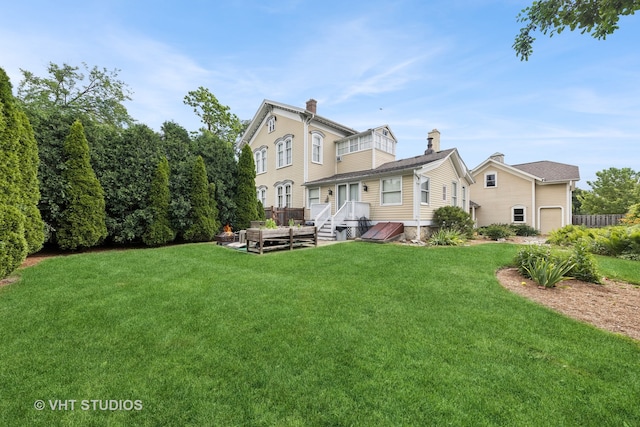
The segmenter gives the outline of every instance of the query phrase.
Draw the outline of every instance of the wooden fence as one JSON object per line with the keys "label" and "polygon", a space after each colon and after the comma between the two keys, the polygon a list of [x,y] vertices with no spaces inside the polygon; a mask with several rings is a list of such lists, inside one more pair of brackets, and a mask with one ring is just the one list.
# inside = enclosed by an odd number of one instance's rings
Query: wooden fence
{"label": "wooden fence", "polygon": [[290,219],[292,219],[298,223],[304,223],[304,208],[275,208],[273,206],[269,207],[265,207],[265,216],[267,219],[271,218],[275,220],[278,225],[288,225]]}
{"label": "wooden fence", "polygon": [[590,228],[596,228],[603,227],[620,224],[620,219],[624,217],[624,214],[605,214],[601,215],[573,215],[572,220],[572,225],[583,225]]}

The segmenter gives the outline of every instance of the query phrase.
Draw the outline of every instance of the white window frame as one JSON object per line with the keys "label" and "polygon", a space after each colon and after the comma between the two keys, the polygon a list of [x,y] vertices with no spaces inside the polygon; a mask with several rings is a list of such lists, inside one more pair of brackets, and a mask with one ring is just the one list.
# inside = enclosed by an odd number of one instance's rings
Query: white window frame
{"label": "white window frame", "polygon": [[259,186],[257,190],[257,199],[262,203],[263,207],[266,206],[267,191],[267,187],[265,186]]}
{"label": "white window frame", "polygon": [[[484,187],[487,188],[496,188],[498,185],[497,181],[498,181],[497,177],[497,173],[493,171],[489,171],[484,174]],[[489,177],[493,175],[493,185],[489,185]]]}
{"label": "white window frame", "polygon": [[254,158],[256,174],[261,174],[267,172],[267,147],[261,147],[254,152]]}
{"label": "white window frame", "polygon": [[[522,224],[526,223],[526,207],[522,205],[516,205],[511,208],[511,219],[512,223],[517,224]],[[516,210],[522,210],[522,220],[520,221],[516,221]],[[520,214],[517,215],[520,216]]]}
{"label": "white window frame", "polygon": [[466,202],[467,196],[467,188],[466,186],[462,186],[462,205],[462,209],[466,211],[467,207],[467,200]]}
{"label": "white window frame", "polygon": [[454,181],[453,183],[452,181],[451,199],[451,202],[452,206],[457,207],[458,205],[458,196],[457,191],[458,187],[458,183]]}
{"label": "white window frame", "polygon": [[[311,208],[312,203],[320,203],[321,190],[319,186],[314,188],[308,188],[308,198],[307,196],[308,204],[308,208]],[[317,197],[312,196],[312,192],[317,192]]]}
{"label": "white window frame", "polygon": [[292,207],[292,191],[293,185],[292,181],[286,181],[281,183],[280,183],[275,186],[275,205],[279,208]]}
{"label": "white window frame", "polygon": [[430,203],[430,179],[427,177],[423,177],[421,180],[420,186],[420,190],[421,204],[425,205],[429,205]]}
{"label": "white window frame", "polygon": [[312,163],[323,164],[323,150],[324,142],[323,144],[324,136],[321,132],[316,131],[312,131]]}
{"label": "white window frame", "polygon": [[268,133],[271,133],[275,131],[276,118],[275,116],[271,116],[267,121],[267,127]]}
{"label": "white window frame", "polygon": [[442,200],[446,202],[448,200],[447,193],[447,185],[445,184],[443,184],[442,191]]}
{"label": "white window frame", "polygon": [[[402,205],[403,196],[402,191],[402,176],[395,176],[391,177],[383,178],[380,181],[380,204],[383,206],[393,206]],[[394,180],[399,180],[399,188],[385,189],[385,182],[391,182]],[[385,202],[385,197],[393,194],[399,194],[399,202]]]}
{"label": "white window frame", "polygon": [[293,153],[292,154],[293,147],[293,135],[288,135],[276,141],[276,168],[280,168],[292,165]]}

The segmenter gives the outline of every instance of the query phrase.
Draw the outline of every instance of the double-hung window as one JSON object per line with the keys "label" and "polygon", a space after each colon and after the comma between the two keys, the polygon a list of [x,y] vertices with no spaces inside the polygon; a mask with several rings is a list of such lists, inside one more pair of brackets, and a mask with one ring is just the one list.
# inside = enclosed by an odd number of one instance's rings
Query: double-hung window
{"label": "double-hung window", "polygon": [[278,168],[291,165],[292,163],[292,138],[293,137],[289,136],[279,141],[276,144],[276,163]]}
{"label": "double-hung window", "polygon": [[276,205],[280,208],[291,207],[292,195],[292,186],[291,181],[276,185]]}
{"label": "double-hung window", "polygon": [[495,172],[489,172],[485,174],[485,187],[488,188],[492,188],[497,187],[497,176]]}
{"label": "double-hung window", "polygon": [[458,196],[457,191],[458,185],[456,182],[452,182],[451,199],[451,203],[454,207],[458,206]]}
{"label": "double-hung window", "polygon": [[402,205],[402,177],[389,177],[381,180],[381,205]]}
{"label": "double-hung window", "polygon": [[267,171],[266,167],[267,159],[267,151],[265,147],[258,149],[254,154],[256,173],[259,174],[263,173]]}
{"label": "double-hung window", "polygon": [[430,183],[429,178],[423,178],[423,182],[422,180],[420,187],[421,193],[421,203],[424,204],[429,204],[430,188]]}
{"label": "double-hung window", "polygon": [[322,153],[323,149],[323,135],[318,132],[312,132],[312,162],[317,163],[322,163],[323,159]]}
{"label": "double-hung window", "polygon": [[516,206],[512,207],[512,222],[515,223],[522,223],[526,222],[525,210],[525,206]]}

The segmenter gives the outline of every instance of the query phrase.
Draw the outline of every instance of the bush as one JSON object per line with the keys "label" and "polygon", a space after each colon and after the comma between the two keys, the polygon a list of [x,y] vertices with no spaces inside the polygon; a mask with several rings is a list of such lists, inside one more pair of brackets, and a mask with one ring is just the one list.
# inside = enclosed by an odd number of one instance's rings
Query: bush
{"label": "bush", "polygon": [[465,242],[464,235],[458,230],[442,228],[432,234],[429,240],[429,244],[436,246],[456,246],[460,245]]}
{"label": "bush", "polygon": [[15,207],[8,205],[0,204],[0,278],[4,278],[20,266],[27,256],[28,246],[24,230],[24,215]]}
{"label": "bush", "polygon": [[509,225],[505,224],[492,224],[483,228],[478,232],[482,235],[486,236],[492,240],[496,240],[505,239],[514,235],[515,234],[513,230]]}
{"label": "bush", "polygon": [[600,275],[597,270],[597,266],[595,258],[589,251],[589,247],[587,241],[581,240],[574,245],[573,251],[569,259],[574,266],[568,274],[576,279],[597,284],[601,283],[600,279]]}
{"label": "bush", "polygon": [[516,236],[535,236],[540,234],[538,230],[526,224],[511,224],[510,227],[514,232]]}
{"label": "bush", "polygon": [[547,240],[549,243],[564,246],[574,245],[577,242],[586,238],[591,240],[595,239],[595,229],[590,229],[582,225],[577,226],[575,225],[568,225],[550,232]]}
{"label": "bush", "polygon": [[626,225],[640,225],[640,203],[631,206],[625,216],[620,220],[621,224]]}
{"label": "bush", "polygon": [[548,288],[553,287],[565,277],[565,275],[575,266],[568,260],[558,263],[548,259],[538,258],[532,264],[524,265],[524,269],[528,272],[528,276],[537,283]]}
{"label": "bush", "polygon": [[435,210],[433,218],[434,226],[439,228],[459,231],[464,237],[469,238],[473,237],[474,227],[474,223],[469,213],[468,213],[459,207],[451,206],[444,206]]}

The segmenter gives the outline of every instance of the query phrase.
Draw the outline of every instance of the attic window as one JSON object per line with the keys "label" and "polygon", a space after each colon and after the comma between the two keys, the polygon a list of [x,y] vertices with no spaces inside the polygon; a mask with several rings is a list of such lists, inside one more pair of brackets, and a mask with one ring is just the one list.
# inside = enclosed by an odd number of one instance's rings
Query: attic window
{"label": "attic window", "polygon": [[268,133],[271,133],[275,131],[275,125],[276,119],[274,115],[267,120],[267,125]]}
{"label": "attic window", "polygon": [[497,177],[495,173],[492,172],[490,173],[485,174],[485,187],[490,188],[496,187],[497,185]]}

